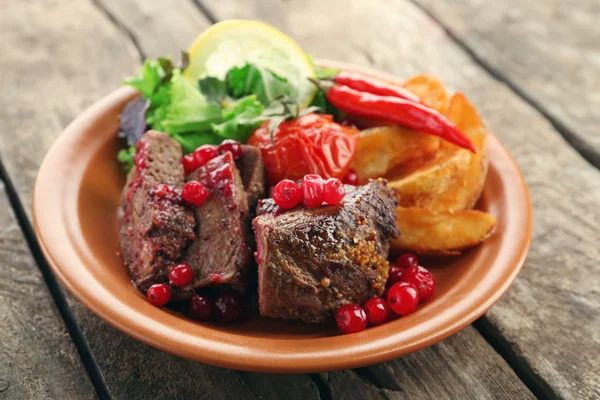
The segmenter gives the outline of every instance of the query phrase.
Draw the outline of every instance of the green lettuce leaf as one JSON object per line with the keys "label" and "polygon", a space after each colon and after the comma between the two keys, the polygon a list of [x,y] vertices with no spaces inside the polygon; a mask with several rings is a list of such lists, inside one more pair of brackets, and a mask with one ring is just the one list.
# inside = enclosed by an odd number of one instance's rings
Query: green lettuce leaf
{"label": "green lettuce leaf", "polygon": [[296,98],[297,93],[297,89],[283,78],[276,75],[270,71],[260,67],[251,64],[247,64],[242,67],[235,67],[230,70],[227,75],[227,86],[229,95],[235,98],[240,98],[251,94],[255,94],[259,102],[266,106],[270,104],[277,98],[285,96],[289,98]]}
{"label": "green lettuce leaf", "polygon": [[203,131],[205,132],[177,133],[172,135],[173,139],[180,143],[182,147],[183,154],[187,154],[191,153],[198,147],[205,144],[218,144],[224,139],[220,137],[209,131]]}
{"label": "green lettuce leaf", "polygon": [[218,105],[210,102],[201,94],[199,90],[182,76],[179,70],[175,69],[170,84],[160,89],[152,99],[153,102],[152,107],[147,117],[147,122],[154,129],[160,130],[171,135],[184,133],[195,132],[210,131],[212,123],[217,123],[221,121],[221,111]]}
{"label": "green lettuce leaf", "polygon": [[246,142],[252,133],[260,124],[269,118],[263,115],[264,106],[257,99],[257,95],[249,95],[237,101],[230,107],[223,109],[223,118],[224,122],[212,125],[213,131],[223,139],[227,138],[235,140],[242,143]]}
{"label": "green lettuce leaf", "polygon": [[206,77],[198,81],[200,92],[210,101],[219,104],[227,97],[227,85],[225,81],[215,77]]}
{"label": "green lettuce leaf", "polygon": [[172,69],[172,64],[169,58],[161,58],[159,59],[147,59],[136,76],[126,78],[123,82],[125,84],[133,87],[140,91],[145,99],[150,99],[159,85],[164,79],[168,80],[168,76]]}
{"label": "green lettuce leaf", "polygon": [[129,147],[124,149],[121,149],[118,153],[117,157],[118,161],[122,163],[124,168],[126,172],[129,172],[132,168],[134,164],[134,157],[136,149],[136,145],[133,145]]}

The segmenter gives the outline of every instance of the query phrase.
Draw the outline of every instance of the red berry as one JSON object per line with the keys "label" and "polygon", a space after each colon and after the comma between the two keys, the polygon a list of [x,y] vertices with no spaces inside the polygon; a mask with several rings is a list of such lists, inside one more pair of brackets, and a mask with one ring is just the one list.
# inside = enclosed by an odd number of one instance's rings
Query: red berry
{"label": "red berry", "polygon": [[223,292],[216,298],[215,303],[215,308],[216,314],[220,320],[227,322],[231,322],[236,320],[240,318],[244,311],[244,301],[242,297],[238,293],[232,292]]}
{"label": "red berry", "polygon": [[227,139],[222,142],[218,147],[218,152],[219,154],[223,154],[227,152],[227,151],[231,152],[234,159],[236,159],[240,157],[242,153],[242,147],[240,143],[236,141],[231,139]]}
{"label": "red berry", "polygon": [[189,313],[191,316],[193,318],[200,321],[206,321],[211,318],[215,311],[215,306],[211,299],[205,296],[196,295],[192,296],[189,308]]}
{"label": "red berry", "polygon": [[348,171],[342,179],[343,183],[356,186],[357,184],[358,186],[358,175],[355,169],[352,168],[348,170]]}
{"label": "red berry", "polygon": [[213,145],[202,145],[195,150],[193,154],[194,154],[195,168],[198,168],[204,165],[209,161],[218,156],[218,152],[217,151],[217,147]]}
{"label": "red berry", "polygon": [[295,207],[299,204],[302,199],[302,190],[296,182],[287,179],[279,182],[275,187],[272,194],[273,199],[278,206],[283,209],[291,209]]}
{"label": "red berry", "polygon": [[331,178],[326,180],[324,184],[324,200],[326,204],[333,205],[337,204],[345,197],[345,189],[343,183],[339,179],[335,178]]}
{"label": "red berry", "polygon": [[202,183],[195,181],[190,181],[185,184],[182,190],[182,198],[189,204],[198,207],[204,204],[208,197],[208,192]]}
{"label": "red berry", "polygon": [[360,306],[352,304],[346,305],[339,308],[336,313],[336,323],[339,330],[345,334],[359,332],[365,330],[367,325],[367,317],[365,311]]}
{"label": "red berry", "polygon": [[387,299],[390,307],[396,314],[403,315],[409,314],[415,311],[419,303],[419,293],[417,288],[413,284],[405,282],[398,282],[391,287],[388,292],[388,297]]}
{"label": "red berry", "polygon": [[186,175],[192,172],[197,168],[195,158],[193,153],[185,155],[182,159],[182,163],[184,168],[184,172]]}
{"label": "red berry", "polygon": [[153,305],[160,307],[166,305],[169,301],[171,297],[171,290],[170,286],[164,283],[154,284],[147,290],[147,298],[149,302]]}
{"label": "red berry", "polygon": [[397,265],[391,265],[389,268],[388,274],[388,278],[386,286],[388,288],[390,287],[397,282],[401,281],[401,276],[404,270],[405,269]]}
{"label": "red berry", "polygon": [[190,265],[185,263],[181,263],[172,268],[169,272],[169,279],[172,285],[179,287],[183,287],[188,285],[192,282],[193,278],[193,270]]}
{"label": "red berry", "polygon": [[365,303],[363,307],[366,314],[369,325],[373,326],[378,325],[388,320],[391,312],[388,303],[383,298],[379,297],[375,297],[370,299]]}
{"label": "red berry", "polygon": [[318,175],[314,174],[309,174],[304,176],[302,183],[303,199],[303,203],[305,207],[309,208],[313,208],[321,206],[323,202],[324,198],[324,182],[322,178]]}
{"label": "red berry", "polygon": [[417,256],[411,253],[406,253],[404,254],[403,254],[397,258],[395,264],[405,269],[408,268],[415,266],[418,266],[418,261]]}
{"label": "red berry", "polygon": [[433,274],[423,267],[419,266],[414,266],[405,270],[402,275],[401,281],[413,284],[418,290],[420,303],[426,302],[433,296],[435,289],[435,282]]}

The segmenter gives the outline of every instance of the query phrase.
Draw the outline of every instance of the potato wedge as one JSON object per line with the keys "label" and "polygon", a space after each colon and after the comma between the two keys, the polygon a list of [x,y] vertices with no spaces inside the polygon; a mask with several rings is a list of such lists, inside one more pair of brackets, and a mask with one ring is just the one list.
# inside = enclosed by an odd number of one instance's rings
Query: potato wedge
{"label": "potato wedge", "polygon": [[474,246],[484,241],[490,236],[496,221],[492,215],[477,210],[449,211],[433,211],[421,208],[409,208],[397,207],[396,221],[401,234],[399,238],[392,240],[391,246],[392,250],[410,251],[418,254],[433,255],[458,255],[463,250]]}
{"label": "potato wedge", "polygon": [[452,97],[448,111],[448,116],[473,142],[477,150],[475,154],[445,141],[441,141],[440,148],[436,155],[415,169],[408,171],[409,165],[390,171],[385,177],[390,181],[389,185],[397,190],[400,203],[402,207],[421,207],[436,211],[458,211],[472,208],[478,200],[484,185],[489,163],[487,152],[487,131],[475,108],[465,97],[462,93],[457,93]]}
{"label": "potato wedge", "polygon": [[449,103],[449,97],[444,85],[437,77],[426,75],[417,75],[404,82],[403,87],[404,87],[415,94],[428,106],[445,115],[447,111]]}
{"label": "potato wedge", "polygon": [[432,155],[438,150],[440,143],[439,138],[423,134],[408,128],[396,126],[382,126],[363,130],[360,135],[358,150],[352,165],[357,172],[361,182],[365,182],[369,179],[384,176],[388,170],[412,160]]}

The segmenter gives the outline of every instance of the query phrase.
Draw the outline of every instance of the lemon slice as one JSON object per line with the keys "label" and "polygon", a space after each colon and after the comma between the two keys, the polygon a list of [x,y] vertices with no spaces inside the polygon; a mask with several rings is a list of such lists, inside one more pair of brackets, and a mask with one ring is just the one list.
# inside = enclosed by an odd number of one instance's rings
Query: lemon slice
{"label": "lemon slice", "polygon": [[235,66],[242,66],[248,62],[267,69],[281,77],[285,78],[298,89],[298,103],[302,106],[309,106],[316,92],[316,88],[307,78],[316,76],[313,66],[309,58],[293,40],[277,29],[262,22],[245,20],[227,20],[215,24],[198,36],[189,48],[190,63],[184,74],[190,81],[194,82],[207,76],[211,76],[223,79],[231,68]]}

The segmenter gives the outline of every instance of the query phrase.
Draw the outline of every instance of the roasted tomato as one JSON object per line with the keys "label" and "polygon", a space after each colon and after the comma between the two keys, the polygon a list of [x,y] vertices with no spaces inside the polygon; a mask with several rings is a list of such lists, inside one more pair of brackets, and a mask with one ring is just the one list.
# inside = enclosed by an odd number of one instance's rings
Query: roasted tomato
{"label": "roasted tomato", "polygon": [[269,132],[268,121],[260,126],[249,139],[248,144],[260,147],[269,183],[273,185],[284,179],[298,180],[308,174],[317,174],[324,178],[341,178],[345,175],[349,168],[358,146],[359,132],[356,128],[335,123],[331,115],[309,114],[296,119],[281,123],[274,134],[274,145]]}

